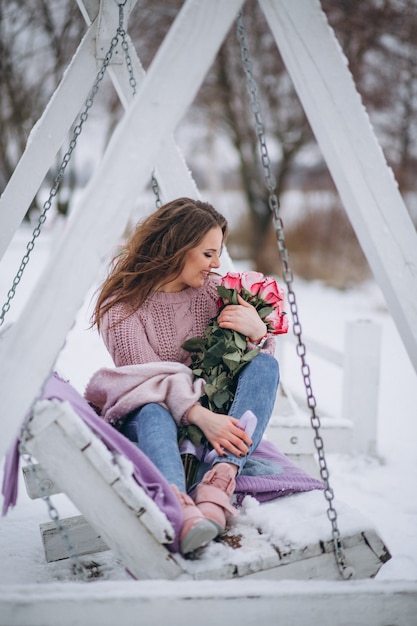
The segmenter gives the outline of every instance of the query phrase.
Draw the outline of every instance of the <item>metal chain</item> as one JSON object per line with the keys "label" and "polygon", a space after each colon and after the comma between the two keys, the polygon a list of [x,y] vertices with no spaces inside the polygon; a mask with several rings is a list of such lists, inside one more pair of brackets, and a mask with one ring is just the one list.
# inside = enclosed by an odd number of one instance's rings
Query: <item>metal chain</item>
{"label": "metal chain", "polygon": [[129,76],[129,83],[131,87],[133,95],[137,94],[136,93],[137,82],[134,76],[133,67],[130,55],[129,50],[127,39],[127,34],[124,28],[124,11],[123,9],[127,1],[128,0],[124,0],[121,4],[119,1],[119,26],[117,32],[121,37],[121,44],[124,54],[127,68]]}
{"label": "metal chain", "polygon": [[[128,45],[126,37],[126,33],[123,29],[123,8],[124,4],[120,6],[120,10],[119,27],[118,31],[122,36],[122,48],[124,52],[125,56],[126,64],[129,76],[129,82],[131,86],[133,95],[135,95],[136,91],[137,83],[133,72],[133,68],[129,52]],[[155,176],[154,169],[151,176],[151,184],[155,199],[156,208],[162,207],[162,202],[160,196],[160,189],[159,184]]]}
{"label": "metal chain", "polygon": [[[29,261],[30,255],[41,232],[41,227],[46,220],[47,214],[52,205],[52,199],[56,196],[66,168],[70,160],[91,108],[115,49],[121,36],[123,49],[130,78],[130,82],[134,95],[136,90],[136,82],[133,75],[132,66],[126,38],[126,32],[123,27],[123,7],[127,2],[124,0],[123,4],[119,3],[119,25],[116,35],[112,38],[109,49],[106,55],[80,115],[78,124],[74,128],[72,137],[68,149],[63,158],[57,175],[54,180],[47,200],[44,204],[36,226],[32,234],[32,238],[27,245],[25,254],[9,291],[6,303],[3,305],[0,317],[0,327],[4,322],[4,318],[10,308],[10,303],[13,298],[24,271]],[[30,429],[30,424],[33,419],[34,406],[40,397],[35,397],[26,419],[24,420],[20,434],[19,452],[24,457],[30,472],[37,482],[43,499],[47,506],[50,519],[54,522],[60,536],[64,543],[69,557],[72,562],[74,574],[85,581],[97,575],[97,567],[93,566],[88,571],[79,558],[66,530],[63,525],[58,511],[47,493],[47,489],[37,475],[33,458],[26,449],[26,443],[32,436]]]}
{"label": "metal chain", "polygon": [[258,97],[257,84],[253,74],[248,38],[241,13],[237,21],[237,36],[239,41],[243,66],[245,72],[251,108],[255,121],[256,133],[258,138],[263,169],[265,185],[269,193],[268,202],[273,218],[280,258],[283,270],[283,276],[288,292],[288,300],[292,317],[294,334],[297,338],[297,345],[296,350],[301,362],[301,368],[307,399],[307,404],[311,411],[310,421],[314,432],[314,443],[318,456],[319,469],[321,478],[324,484],[324,495],[328,505],[327,515],[331,523],[335,557],[340,574],[345,579],[351,578],[354,573],[353,568],[347,565],[341,536],[337,521],[337,513],[333,504],[334,492],[330,485],[328,468],[325,456],[323,439],[320,433],[320,419],[316,412],[316,399],[313,392],[310,375],[310,369],[306,359],[306,347],[302,338],[302,330],[295,293],[293,287],[293,273],[289,264],[288,250],[286,246],[283,223],[280,213],[279,201],[275,192],[276,182],[271,170],[271,165],[266,142],[265,128],[262,119],[260,103]]}
{"label": "metal chain", "polygon": [[152,174],[151,178],[152,188],[155,198],[155,202],[156,208],[160,208],[162,206],[162,202],[160,196],[160,190],[158,182],[153,171]]}

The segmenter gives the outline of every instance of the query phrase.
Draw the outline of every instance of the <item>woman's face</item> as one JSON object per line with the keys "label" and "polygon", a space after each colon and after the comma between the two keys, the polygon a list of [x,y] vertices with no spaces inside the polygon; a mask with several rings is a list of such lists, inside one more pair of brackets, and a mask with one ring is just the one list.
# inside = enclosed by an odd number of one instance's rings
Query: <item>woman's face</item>
{"label": "woman's face", "polygon": [[220,266],[220,257],[223,241],[223,234],[220,227],[214,227],[205,235],[198,246],[188,251],[186,254],[184,267],[180,275],[173,281],[163,286],[163,291],[181,291],[189,287],[199,288],[204,284],[210,272]]}

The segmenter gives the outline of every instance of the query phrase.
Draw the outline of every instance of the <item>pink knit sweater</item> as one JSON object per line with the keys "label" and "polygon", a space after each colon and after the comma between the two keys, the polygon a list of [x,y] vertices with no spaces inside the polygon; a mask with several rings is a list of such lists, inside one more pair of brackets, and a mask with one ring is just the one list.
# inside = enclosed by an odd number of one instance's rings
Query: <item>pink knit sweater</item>
{"label": "pink knit sweater", "polygon": [[[211,318],[217,315],[218,309],[217,303],[219,298],[216,287],[220,282],[221,276],[211,275],[202,288],[188,288],[180,292],[171,293],[163,292],[153,292],[139,309],[132,313],[126,304],[120,303],[113,306],[103,318],[102,335],[107,348],[116,366],[140,364],[162,361],[173,361],[190,365],[190,353],[180,347],[188,339],[195,336],[203,337],[205,329]],[[273,354],[275,349],[275,338],[269,335],[262,351]],[[248,349],[253,348],[252,344],[248,341]]]}

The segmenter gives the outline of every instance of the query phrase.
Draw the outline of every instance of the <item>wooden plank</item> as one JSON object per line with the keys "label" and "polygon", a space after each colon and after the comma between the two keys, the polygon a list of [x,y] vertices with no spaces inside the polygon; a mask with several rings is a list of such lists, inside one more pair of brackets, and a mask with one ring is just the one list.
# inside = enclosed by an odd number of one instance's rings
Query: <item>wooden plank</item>
{"label": "wooden plank", "polygon": [[[103,465],[112,462],[107,455],[111,456],[103,444],[91,433],[92,441],[89,448],[93,446],[102,447],[106,450],[102,457],[99,470],[77,445],[70,433],[65,431],[65,422],[72,419],[80,425],[81,429],[85,426],[67,403],[51,401],[41,403],[32,421],[33,437],[26,443],[30,453],[37,458],[48,474],[53,475],[56,482],[88,520],[102,538],[137,578],[176,578],[182,573],[182,569],[164,546],[160,542],[162,537],[167,543],[172,532],[171,525],[155,504],[130,477],[130,489],[136,491],[137,497],[137,510],[127,505],[103,477]],[[139,518],[136,511],[146,509],[147,519],[143,513]],[[126,476],[121,475],[120,480],[128,480]],[[59,424],[62,417],[64,424]]]}
{"label": "wooden plank", "polygon": [[[109,550],[108,546],[101,536],[88,522],[84,516],[80,515],[60,520],[61,527],[67,536],[71,546],[74,548],[74,553],[79,556],[96,553]],[[47,562],[55,562],[69,557],[67,545],[62,536],[62,533],[57,528],[55,522],[40,523],[40,531],[46,559]]]}
{"label": "wooden plank", "polygon": [[[26,414],[50,371],[84,297],[115,240],[121,235],[139,193],[148,180],[149,168],[156,158],[163,141],[173,130],[194,97],[230,25],[241,5],[243,0],[231,0],[227,3],[215,0],[209,4],[196,0],[187,0],[158,53],[137,96],[113,136],[103,159],[80,203],[69,219],[66,230],[19,319],[5,335],[0,345],[0,391],[3,403],[2,436],[0,442],[0,459],[3,456],[22,418]],[[174,100],[169,96],[174,92],[178,95]],[[176,64],[171,63],[175,56]]]}
{"label": "wooden plank", "polygon": [[[271,543],[261,535],[244,538],[233,529],[228,532],[223,540],[224,545],[235,547],[235,552],[219,558],[190,561],[183,560],[182,565],[186,574],[193,580],[224,580],[236,578],[246,578],[272,580],[294,579],[301,580],[313,579],[318,580],[338,580],[340,576],[333,554],[333,544],[331,540],[323,541],[296,548],[290,546]],[[371,528],[343,538],[347,562],[354,564],[354,579],[373,578],[390,557],[384,544]],[[109,550],[108,545],[82,515],[60,520],[75,552],[78,556]],[[67,545],[53,521],[39,525],[47,563],[69,558]]]}
{"label": "wooden plank", "polygon": [[61,492],[60,487],[56,484],[39,464],[35,464],[32,466],[24,466],[22,469],[26,490],[31,499],[35,499],[53,495]]}
{"label": "wooden plank", "polygon": [[410,626],[414,625],[417,599],[417,583],[413,581],[367,581],[363,582],[299,581],[284,580],[279,582],[263,580],[235,581],[202,582],[173,581],[162,584],[158,581],[109,581],[83,585],[74,582],[17,586],[7,586],[0,595],[0,626],[18,625],[23,626],[79,626],[86,624],[137,626],[140,615],[140,622],[149,626],[159,626],[168,621],[174,625],[186,624],[191,616],[198,616],[198,626],[211,626],[215,623],[226,623],[230,626],[250,626],[254,624],[304,626],[309,623],[325,626],[379,626],[390,623],[396,626]]}
{"label": "wooden plank", "polygon": [[[336,366],[343,367],[344,363],[344,352],[324,344],[322,341],[318,341],[303,334],[303,340],[306,346],[308,353],[312,353]],[[285,335],[285,340],[291,342],[294,346],[298,344],[298,337],[292,334]]]}
{"label": "wooden plank", "polygon": [[317,456],[316,453],[297,454],[287,453],[286,456],[295,464],[312,477],[316,478],[320,480],[320,472],[317,460]]}
{"label": "wooden plank", "polygon": [[[270,421],[266,433],[267,438],[271,440],[284,454],[315,454],[314,439],[314,434],[308,416],[304,414],[290,417],[281,417],[273,416]],[[343,419],[320,417],[321,429],[321,433],[324,443],[326,452],[337,453],[349,453],[352,449],[354,433],[352,422]]]}
{"label": "wooden plank", "polygon": [[[89,464],[98,472],[102,480],[113,489],[124,503],[146,527],[159,543],[169,543],[173,536],[172,527],[157,505],[153,502],[137,484],[132,477],[133,467],[130,461],[121,455],[112,453],[79,417],[68,403],[56,401],[46,401],[42,403],[49,416],[54,416],[54,421],[59,421],[59,426],[65,434],[83,455],[84,459],[88,460]],[[31,431],[36,433],[36,424],[31,427]]]}
{"label": "wooden plank", "polygon": [[[109,49],[112,40],[119,27],[119,5],[123,3],[107,2],[101,2],[99,8],[96,43],[96,58],[100,60],[104,60]],[[123,4],[123,13],[124,21],[123,26],[126,30],[129,16],[137,1],[138,0],[126,0]],[[123,51],[120,47],[115,53],[113,63],[124,64],[124,55]]]}
{"label": "wooden plank", "polygon": [[76,0],[78,6],[83,17],[89,26],[97,17],[99,12],[100,6],[100,0]]}
{"label": "wooden plank", "polygon": [[[183,568],[196,580],[208,579],[215,580],[237,578],[258,578],[276,580],[290,579],[305,580],[309,579],[322,580],[340,580],[340,574],[335,560],[332,540],[318,541],[297,547],[284,543],[272,542],[261,535],[244,537],[232,529],[226,536],[224,541],[228,545],[240,546],[222,561],[218,558],[211,563],[208,558],[190,563],[186,562]],[[354,572],[352,579],[374,578],[385,562],[391,558],[386,547],[371,528],[342,537],[347,564],[352,564]]]}
{"label": "wooden plank", "polygon": [[285,0],[259,0],[287,69],[291,77],[360,243],[389,307],[412,363],[417,372],[417,234],[374,133],[348,68],[348,64],[317,0],[300,0],[296,2]]}

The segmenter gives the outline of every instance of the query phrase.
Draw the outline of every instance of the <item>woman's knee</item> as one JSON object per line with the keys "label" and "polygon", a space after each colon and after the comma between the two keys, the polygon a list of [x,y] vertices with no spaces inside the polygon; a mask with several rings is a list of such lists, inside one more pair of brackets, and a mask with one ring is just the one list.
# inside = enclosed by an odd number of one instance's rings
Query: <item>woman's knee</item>
{"label": "woman's knee", "polygon": [[154,403],[150,403],[140,407],[137,411],[137,420],[152,419],[158,418],[162,414],[163,408],[160,404]]}
{"label": "woman's knee", "polygon": [[150,403],[143,406],[138,412],[136,418],[138,433],[143,434],[149,431],[153,433],[157,432],[162,429],[169,429],[176,433],[177,427],[173,417],[171,415],[164,407],[156,403]]}
{"label": "woman's knee", "polygon": [[257,358],[261,361],[263,367],[268,369],[270,371],[275,372],[278,377],[279,375],[279,364],[277,360],[273,355],[265,353],[260,353]]}
{"label": "woman's knee", "polygon": [[265,380],[268,380],[270,385],[277,386],[279,382],[280,374],[279,364],[276,358],[270,354],[264,353],[260,353],[250,362],[248,367],[253,364],[253,369],[256,369],[256,374],[260,376]]}

